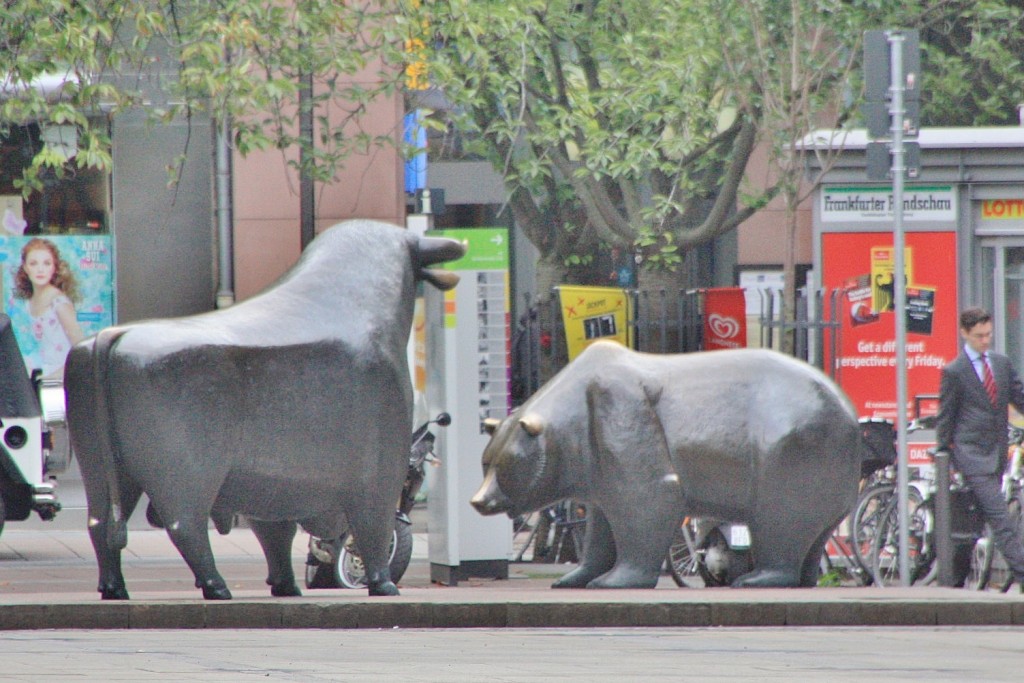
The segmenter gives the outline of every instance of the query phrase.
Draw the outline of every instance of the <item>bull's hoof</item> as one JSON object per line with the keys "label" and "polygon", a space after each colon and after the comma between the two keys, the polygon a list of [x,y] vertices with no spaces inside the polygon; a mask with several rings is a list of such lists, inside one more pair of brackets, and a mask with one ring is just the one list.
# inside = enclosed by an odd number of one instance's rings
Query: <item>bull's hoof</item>
{"label": "bull's hoof", "polygon": [[301,597],[302,593],[294,581],[290,582],[287,582],[275,584],[268,582],[271,587],[271,595],[274,597]]}
{"label": "bull's hoof", "polygon": [[124,586],[101,586],[99,590],[102,600],[129,600],[129,594]]}
{"label": "bull's hoof", "polygon": [[757,569],[739,577],[730,585],[734,588],[794,588],[800,585],[798,572],[781,569]]}
{"label": "bull's hoof", "polygon": [[230,591],[222,580],[211,580],[196,586],[201,587],[204,599],[209,600],[231,600],[232,596]]}
{"label": "bull's hoof", "polygon": [[392,581],[388,580],[389,581],[368,584],[368,594],[371,596],[396,596],[400,595],[398,588]]}

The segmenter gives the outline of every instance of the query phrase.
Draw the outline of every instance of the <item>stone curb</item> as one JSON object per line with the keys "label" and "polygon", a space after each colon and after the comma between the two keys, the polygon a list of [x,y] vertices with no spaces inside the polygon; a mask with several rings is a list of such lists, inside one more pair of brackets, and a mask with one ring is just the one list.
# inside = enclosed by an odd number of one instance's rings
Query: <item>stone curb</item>
{"label": "stone curb", "polygon": [[1024,602],[962,601],[952,603],[909,600],[866,601],[736,602],[679,602],[657,603],[613,602],[495,602],[473,603],[449,602],[368,602],[348,603],[328,602],[250,601],[241,600],[226,602],[175,602],[147,601],[4,605],[0,610],[0,630],[73,629],[291,629],[508,628],[830,626],[991,626],[1024,625]]}

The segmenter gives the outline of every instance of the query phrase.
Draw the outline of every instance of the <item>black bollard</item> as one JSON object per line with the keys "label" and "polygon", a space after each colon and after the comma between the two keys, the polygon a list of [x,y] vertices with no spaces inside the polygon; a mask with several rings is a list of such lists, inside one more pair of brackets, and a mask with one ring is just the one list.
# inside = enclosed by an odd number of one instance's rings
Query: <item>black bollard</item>
{"label": "black bollard", "polygon": [[938,567],[938,582],[940,586],[951,587],[954,583],[952,560],[953,556],[953,548],[951,530],[951,515],[950,472],[949,467],[950,455],[948,451],[939,451],[934,454],[934,464],[936,473],[934,506],[935,516],[934,540]]}

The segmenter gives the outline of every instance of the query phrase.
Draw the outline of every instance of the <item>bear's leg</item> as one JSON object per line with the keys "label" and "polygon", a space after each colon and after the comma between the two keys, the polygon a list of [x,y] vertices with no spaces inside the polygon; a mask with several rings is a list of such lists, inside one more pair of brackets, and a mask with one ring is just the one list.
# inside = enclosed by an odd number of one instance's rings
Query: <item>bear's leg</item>
{"label": "bear's leg", "polygon": [[607,519],[596,505],[588,504],[582,557],[579,566],[553,583],[551,588],[583,588],[592,580],[610,570],[615,562],[616,552],[614,539]]}
{"label": "bear's leg", "polygon": [[[750,525],[754,569],[736,579],[731,586],[737,588],[756,588],[767,587],[784,588],[805,586],[805,564],[813,553],[816,564],[822,552],[824,540],[819,530],[811,528],[809,524],[795,524],[790,519],[788,524],[783,520],[762,511],[762,515],[755,515],[755,519]],[[815,564],[815,582],[817,568]]]}
{"label": "bear's leg", "polygon": [[595,499],[599,501],[614,536],[615,562],[613,568],[588,582],[587,588],[650,588],[656,585],[676,526],[683,515],[682,488],[669,452],[664,429],[656,407],[661,391],[660,385],[651,387],[638,380],[634,368],[628,363],[610,363],[587,385],[586,394],[589,411],[590,448],[597,477],[592,483]]}
{"label": "bear's leg", "polygon": [[859,437],[850,418],[837,414],[834,419],[826,420],[823,412],[820,417],[789,425],[791,431],[779,439],[760,461],[759,479],[753,483],[758,497],[752,504],[750,523],[754,564],[754,571],[740,577],[732,585],[738,587],[783,587],[814,586],[817,579],[817,565],[831,529],[846,515],[857,496],[859,465],[856,458]]}
{"label": "bear's leg", "polygon": [[827,544],[833,530],[842,522],[842,517],[823,531],[813,545],[805,558],[801,573],[800,582],[800,587],[816,587],[821,574],[821,561]]}
{"label": "bear's leg", "polygon": [[652,491],[642,506],[631,506],[621,503],[614,508],[618,514],[608,516],[615,542],[616,556],[612,569],[587,583],[587,588],[655,588],[659,579],[667,551],[677,524],[682,515],[674,491],[662,491],[660,496],[656,491]]}

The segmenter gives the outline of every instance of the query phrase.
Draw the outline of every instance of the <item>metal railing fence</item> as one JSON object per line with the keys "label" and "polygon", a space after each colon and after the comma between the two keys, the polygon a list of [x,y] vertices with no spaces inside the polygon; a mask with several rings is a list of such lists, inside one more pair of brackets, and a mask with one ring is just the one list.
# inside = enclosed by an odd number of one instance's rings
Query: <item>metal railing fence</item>
{"label": "metal railing fence", "polygon": [[[747,315],[748,347],[784,350],[831,375],[833,369],[825,367],[826,359],[836,358],[840,340],[839,303],[840,290],[826,292],[802,289],[795,298],[793,316],[787,320],[783,313],[783,293],[778,290],[761,290],[757,292],[760,304],[759,313]],[[626,290],[630,300],[626,323],[630,330],[634,348],[655,353],[685,353],[703,350],[705,315],[702,290],[680,290],[674,298],[665,290],[653,291]],[[568,362],[558,288],[544,301],[538,304],[531,294],[524,295],[526,313],[521,316],[512,334],[511,367],[513,405],[519,405]]]}

